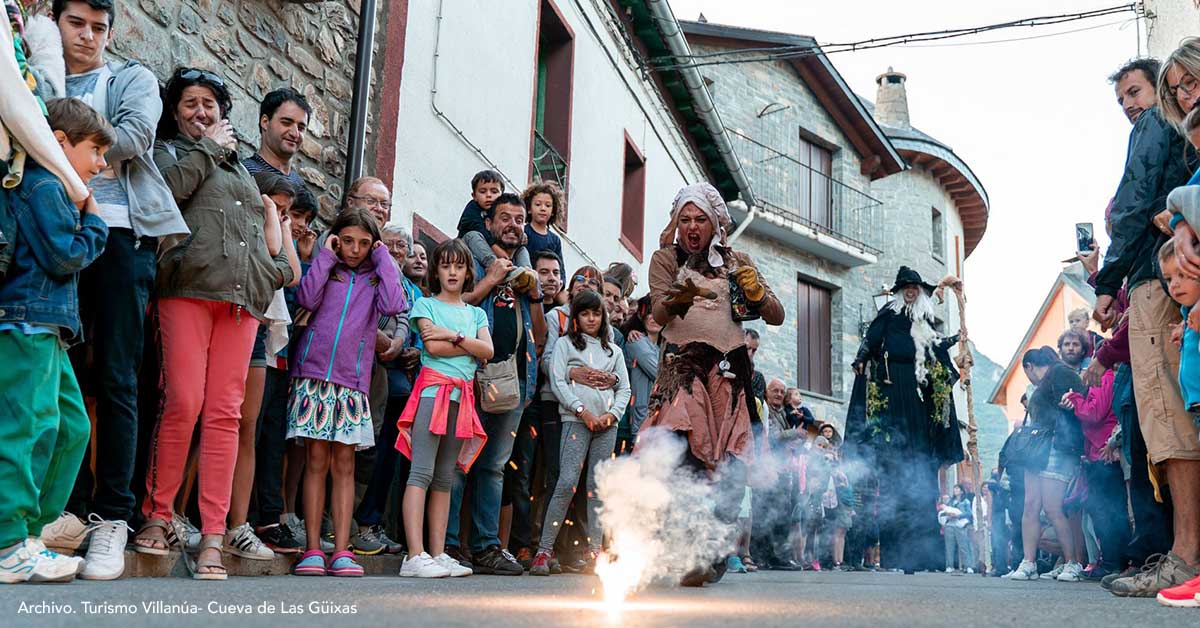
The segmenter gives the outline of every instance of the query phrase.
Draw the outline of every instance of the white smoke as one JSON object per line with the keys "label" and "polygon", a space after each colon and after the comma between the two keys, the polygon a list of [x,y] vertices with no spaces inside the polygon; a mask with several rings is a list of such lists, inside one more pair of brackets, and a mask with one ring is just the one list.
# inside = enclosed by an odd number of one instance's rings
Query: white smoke
{"label": "white smoke", "polygon": [[597,564],[597,572],[604,584],[606,597],[616,601],[656,580],[669,578],[708,564],[732,550],[735,526],[721,522],[715,517],[712,480],[702,477],[683,465],[686,440],[666,429],[647,429],[639,434],[637,449],[630,455],[611,459],[598,466],[596,476],[598,496],[601,502],[599,522],[610,538],[608,555]]}

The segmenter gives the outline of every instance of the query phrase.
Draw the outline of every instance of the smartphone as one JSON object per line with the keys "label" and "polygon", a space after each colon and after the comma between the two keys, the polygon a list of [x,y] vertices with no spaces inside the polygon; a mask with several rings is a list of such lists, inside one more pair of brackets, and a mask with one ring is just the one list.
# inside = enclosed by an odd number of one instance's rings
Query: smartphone
{"label": "smartphone", "polygon": [[1080,252],[1090,252],[1091,246],[1095,243],[1094,236],[1094,227],[1092,223],[1076,223],[1075,227],[1077,250]]}

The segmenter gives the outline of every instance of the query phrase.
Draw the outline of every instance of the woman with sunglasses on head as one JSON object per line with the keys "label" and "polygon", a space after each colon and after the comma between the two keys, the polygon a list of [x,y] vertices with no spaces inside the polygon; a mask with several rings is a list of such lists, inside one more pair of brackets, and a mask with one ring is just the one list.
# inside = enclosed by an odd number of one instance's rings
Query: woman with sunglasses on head
{"label": "woman with sunglasses on head", "polygon": [[[209,71],[183,67],[175,71],[165,87],[164,106],[154,158],[192,233],[180,241],[162,243],[156,286],[156,309],[161,337],[161,414],[153,438],[147,473],[147,497],[141,509],[147,520],[135,539],[135,551],[165,556],[174,541],[174,508],[197,418],[200,422],[199,493],[202,535],[193,578],[207,580],[225,580],[222,557],[238,441],[242,402],[256,332],[275,291],[297,279],[283,252],[280,222],[272,199],[259,193],[259,189],[236,155],[236,137],[228,119],[232,99],[221,78]],[[229,551],[254,554],[254,548],[234,546]]]}

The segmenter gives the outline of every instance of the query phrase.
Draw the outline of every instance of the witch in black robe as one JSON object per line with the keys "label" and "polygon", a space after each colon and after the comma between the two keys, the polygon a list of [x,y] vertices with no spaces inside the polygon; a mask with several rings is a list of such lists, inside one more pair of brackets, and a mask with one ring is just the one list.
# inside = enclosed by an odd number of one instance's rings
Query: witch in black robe
{"label": "witch in black robe", "polygon": [[[939,492],[938,470],[963,459],[961,436],[952,394],[958,375],[948,351],[958,337],[943,338],[937,332],[930,295],[935,287],[923,282],[917,272],[902,266],[892,291],[896,299],[880,310],[868,329],[854,363],[856,376],[846,423],[845,451],[848,458],[861,464],[855,467],[876,476],[879,486],[878,519],[880,533],[881,561],[885,567],[906,571],[939,570],[944,566],[944,550],[936,509]],[[904,297],[905,288],[920,288],[907,291],[912,302]]]}

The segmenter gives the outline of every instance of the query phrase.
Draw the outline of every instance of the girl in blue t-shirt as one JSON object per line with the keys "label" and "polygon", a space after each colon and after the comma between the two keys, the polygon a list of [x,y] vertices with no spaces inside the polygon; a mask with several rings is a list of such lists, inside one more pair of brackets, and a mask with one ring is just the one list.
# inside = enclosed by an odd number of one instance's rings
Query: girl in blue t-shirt
{"label": "girl in blue t-shirt", "polygon": [[[466,472],[486,442],[486,435],[475,411],[473,380],[478,363],[494,356],[487,315],[482,309],[465,303],[461,296],[474,288],[473,260],[466,243],[456,239],[441,243],[434,249],[428,274],[431,297],[418,300],[409,313],[409,322],[418,329],[422,340],[422,368],[414,384],[412,393],[398,424],[400,432],[395,447],[413,462],[401,508],[408,544],[408,557],[402,564],[399,576],[429,578],[470,575],[472,570],[461,565],[443,551],[450,506],[450,491],[456,463]],[[425,547],[422,534],[426,517],[429,525],[429,552]]]}
{"label": "girl in blue t-shirt", "polygon": [[565,209],[563,193],[558,184],[552,181],[547,182],[537,181],[526,188],[521,194],[527,210],[525,233],[527,240],[526,248],[531,260],[539,251],[549,250],[555,253],[561,262],[563,258],[561,239],[550,228]]}

